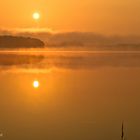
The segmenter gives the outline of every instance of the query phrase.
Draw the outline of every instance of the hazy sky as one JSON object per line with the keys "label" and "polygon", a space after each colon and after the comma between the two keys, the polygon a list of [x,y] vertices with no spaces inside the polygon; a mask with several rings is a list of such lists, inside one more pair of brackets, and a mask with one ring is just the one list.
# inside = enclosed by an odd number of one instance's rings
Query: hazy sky
{"label": "hazy sky", "polygon": [[[140,21],[140,0],[69,0],[71,1],[63,0],[41,0],[37,1],[31,0],[6,0],[4,1],[0,1],[0,28],[19,28],[36,27],[37,25],[43,28],[50,28],[55,31],[86,31],[103,33],[108,34],[140,34],[140,27],[139,29]],[[42,14],[39,23],[35,23],[32,18],[32,14],[34,11],[38,11]]]}

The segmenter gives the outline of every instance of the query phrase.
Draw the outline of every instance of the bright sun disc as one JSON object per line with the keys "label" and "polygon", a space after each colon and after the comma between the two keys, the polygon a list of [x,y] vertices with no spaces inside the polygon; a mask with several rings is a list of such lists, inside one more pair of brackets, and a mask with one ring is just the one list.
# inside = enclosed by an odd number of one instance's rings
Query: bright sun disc
{"label": "bright sun disc", "polygon": [[40,14],[38,12],[34,12],[36,13],[33,13],[33,19],[38,20],[40,18]]}
{"label": "bright sun disc", "polygon": [[33,82],[33,86],[34,88],[38,88],[39,86],[39,80],[38,82],[37,80]]}

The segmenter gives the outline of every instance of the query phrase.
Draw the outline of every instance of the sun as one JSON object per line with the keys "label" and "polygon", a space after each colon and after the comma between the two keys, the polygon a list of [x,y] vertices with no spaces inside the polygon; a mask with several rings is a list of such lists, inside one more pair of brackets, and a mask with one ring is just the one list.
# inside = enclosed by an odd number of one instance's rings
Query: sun
{"label": "sun", "polygon": [[33,83],[33,87],[36,88],[40,87],[38,86],[40,85],[38,80],[35,80]]}
{"label": "sun", "polygon": [[39,20],[40,18],[40,14],[37,12],[35,12],[35,14],[34,12],[32,16],[34,20]]}

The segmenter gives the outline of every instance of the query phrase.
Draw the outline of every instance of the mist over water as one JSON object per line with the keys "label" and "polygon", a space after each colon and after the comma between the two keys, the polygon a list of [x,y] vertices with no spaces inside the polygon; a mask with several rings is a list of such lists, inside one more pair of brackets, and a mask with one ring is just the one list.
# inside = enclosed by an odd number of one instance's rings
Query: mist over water
{"label": "mist over water", "polygon": [[107,50],[103,51],[96,51],[86,50],[88,51],[80,50],[68,50],[64,49],[60,50],[50,49],[24,49],[20,50],[14,49],[16,50],[1,50],[0,53],[0,70],[9,71],[13,72],[17,70],[19,73],[19,69],[27,71],[30,70],[34,70],[43,71],[53,69],[65,69],[78,70],[83,69],[88,70],[97,68],[112,67],[122,67],[127,68],[140,67],[140,52],[138,51],[111,51]]}

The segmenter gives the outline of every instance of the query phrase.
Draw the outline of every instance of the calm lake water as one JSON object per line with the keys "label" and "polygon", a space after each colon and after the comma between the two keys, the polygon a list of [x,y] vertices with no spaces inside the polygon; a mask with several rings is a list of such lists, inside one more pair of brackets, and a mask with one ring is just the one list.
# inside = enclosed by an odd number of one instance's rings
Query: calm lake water
{"label": "calm lake water", "polygon": [[[4,52],[0,52],[0,106],[0,132],[2,135],[0,139],[13,140],[120,140],[121,136],[121,125],[123,120],[124,122],[125,139],[136,140],[140,139],[140,91],[140,52],[126,52],[98,51],[94,52],[82,51],[51,51],[47,52],[39,51],[41,52],[27,51],[6,51]],[[32,85],[34,80],[38,80],[40,84],[39,88],[35,89]]]}

